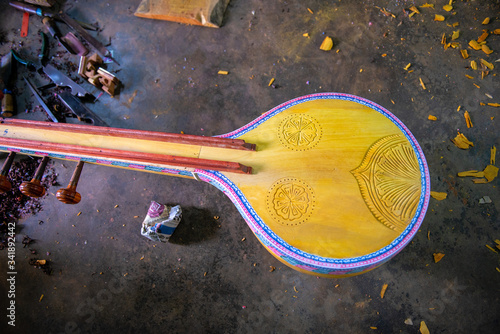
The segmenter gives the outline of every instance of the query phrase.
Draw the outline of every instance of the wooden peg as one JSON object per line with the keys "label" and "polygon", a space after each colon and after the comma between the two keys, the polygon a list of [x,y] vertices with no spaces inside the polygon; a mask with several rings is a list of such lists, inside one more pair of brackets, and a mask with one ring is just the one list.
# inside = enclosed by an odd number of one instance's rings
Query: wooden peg
{"label": "wooden peg", "polygon": [[41,180],[43,176],[44,171],[49,160],[50,159],[45,155],[36,171],[35,175],[31,181],[23,181],[20,187],[20,191],[25,195],[31,197],[42,197],[45,193],[45,188],[41,184]]}
{"label": "wooden peg", "polygon": [[75,204],[79,203],[81,199],[81,195],[76,191],[76,189],[78,182],[84,163],[83,161],[79,161],[75,169],[71,179],[67,187],[68,188],[61,188],[56,192],[56,196],[58,200],[66,204]]}
{"label": "wooden peg", "polygon": [[4,163],[0,173],[0,193],[4,193],[8,191],[12,188],[11,184],[7,177],[16,154],[15,152],[10,152],[8,157]]}

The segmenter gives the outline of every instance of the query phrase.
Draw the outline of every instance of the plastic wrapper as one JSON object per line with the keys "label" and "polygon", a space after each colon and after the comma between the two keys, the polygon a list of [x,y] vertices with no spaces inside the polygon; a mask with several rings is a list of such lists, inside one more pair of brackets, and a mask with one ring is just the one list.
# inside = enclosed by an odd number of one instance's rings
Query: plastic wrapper
{"label": "plastic wrapper", "polygon": [[179,205],[173,206],[169,206],[152,201],[145,219],[142,224],[141,231],[142,235],[154,241],[167,242],[180,222],[182,217],[182,210]]}

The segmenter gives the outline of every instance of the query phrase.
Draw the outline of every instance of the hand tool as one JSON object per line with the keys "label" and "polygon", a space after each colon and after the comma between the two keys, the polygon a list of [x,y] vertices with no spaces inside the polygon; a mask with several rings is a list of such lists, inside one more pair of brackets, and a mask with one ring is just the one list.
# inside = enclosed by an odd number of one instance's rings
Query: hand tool
{"label": "hand tool", "polygon": [[[62,45],[66,51],[67,51],[72,54],[76,54],[74,50],[77,47],[74,47],[70,46],[70,41],[66,36],[62,37],[53,20],[51,17],[43,17],[42,22],[51,36],[58,41],[58,43]],[[78,40],[79,44],[81,44],[80,40],[79,42]],[[83,49],[84,47],[82,43]]]}
{"label": "hand tool", "polygon": [[[57,17],[57,12],[53,10],[49,10],[41,7],[29,4],[25,2],[15,1],[10,1],[9,4],[13,7],[22,11],[30,13],[37,15],[41,17],[52,17],[57,20],[59,20]],[[87,23],[79,21],[75,21],[84,28],[88,30],[97,31],[97,27]]]}
{"label": "hand tool", "polygon": [[78,98],[67,91],[57,94],[58,98],[62,101],[64,105],[74,113],[77,117],[79,121],[85,122],[89,122],[93,125],[98,126],[103,126],[107,127],[108,125],[93,112],[84,105]]}
{"label": "hand tool", "polygon": [[39,60],[42,65],[44,65],[47,63],[49,54],[48,44],[48,40],[47,36],[44,32],[40,31],[40,35],[42,39],[42,45],[40,54],[38,56]]}
{"label": "hand tool", "polygon": [[3,87],[2,91],[3,95],[1,106],[1,113],[2,117],[11,117],[14,113],[14,104],[13,100],[11,83],[12,69],[12,56],[10,52],[3,56],[0,63],[1,79],[3,82]]}
{"label": "hand tool", "polygon": [[57,123],[59,122],[55,115],[53,114],[51,109],[49,108],[40,94],[33,84],[28,78],[24,77],[24,79],[28,86],[29,87],[39,103],[53,122]]}
{"label": "hand tool", "polygon": [[88,33],[79,25],[77,21],[73,19],[63,12],[58,13],[58,17],[70,27],[74,30],[88,43],[93,46],[96,50],[101,56],[106,57],[110,59],[118,65],[120,65],[112,56],[111,52],[100,42]]}
{"label": "hand tool", "polygon": [[[62,11],[57,12],[48,11],[36,6],[27,4],[22,2],[12,1],[8,3],[14,7],[21,10],[32,13],[47,18],[52,18],[63,21],[65,23],[85,40],[89,44],[93,46],[101,56],[106,57],[110,59],[117,64],[120,65],[112,56],[111,52],[100,42],[95,38],[88,33],[81,24],[81,23],[75,20]],[[51,22],[46,20],[47,24]]]}
{"label": "hand tool", "polygon": [[72,92],[80,97],[83,97],[87,96],[93,98],[95,98],[83,88],[75,82],[55,68],[53,65],[49,64],[43,67],[43,71],[57,86],[62,87],[70,87]]}

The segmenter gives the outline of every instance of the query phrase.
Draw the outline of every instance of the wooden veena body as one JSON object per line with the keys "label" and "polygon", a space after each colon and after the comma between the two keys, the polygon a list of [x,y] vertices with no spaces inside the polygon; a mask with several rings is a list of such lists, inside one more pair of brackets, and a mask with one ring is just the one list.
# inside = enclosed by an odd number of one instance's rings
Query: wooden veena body
{"label": "wooden veena body", "polygon": [[348,94],[322,93],[297,98],[276,107],[250,123],[230,133],[215,137],[219,140],[227,139],[227,145],[207,144],[213,137],[186,136],[191,140],[171,141],[156,132],[127,130],[15,120],[5,120],[0,126],[0,150],[54,158],[67,159],[197,179],[211,184],[225,193],[237,208],[259,241],[281,262],[301,272],[321,276],[335,277],[355,275],[373,269],[390,259],[407,245],[419,229],[427,210],[430,192],[430,177],[425,157],[417,141],[404,124],[386,109],[368,100]]}

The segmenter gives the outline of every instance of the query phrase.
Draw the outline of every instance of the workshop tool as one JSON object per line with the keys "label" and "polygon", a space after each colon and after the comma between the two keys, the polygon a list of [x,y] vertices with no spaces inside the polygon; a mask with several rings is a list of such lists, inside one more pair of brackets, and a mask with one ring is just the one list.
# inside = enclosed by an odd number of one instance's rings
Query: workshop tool
{"label": "workshop tool", "polygon": [[41,107],[42,107],[52,121],[56,123],[59,122],[57,118],[52,112],[52,110],[48,107],[46,103],[38,91],[33,84],[28,78],[24,77],[24,79],[30,89],[36,98]]}
{"label": "workshop tool", "polygon": [[71,89],[72,93],[80,97],[88,97],[94,99],[93,95],[88,92],[82,87],[67,76],[58,70],[51,64],[47,64],[47,65],[43,67],[43,72],[53,81],[56,86],[61,87],[68,87]]}
{"label": "workshop tool", "polygon": [[[9,4],[11,6],[22,11],[30,13],[37,15],[41,17],[45,17],[45,16],[53,18],[56,20],[61,21],[57,16],[57,11],[50,9],[41,8],[41,7],[24,2],[16,1],[10,1]],[[97,31],[98,28],[90,24],[76,20],[75,20],[79,25],[88,30]]]}
{"label": "workshop tool", "polygon": [[[37,72],[41,74],[44,73],[54,82],[41,89],[51,88],[55,86],[60,87],[70,87],[73,93],[81,97],[95,98],[88,92],[82,87],[67,76],[58,70],[51,64],[46,64],[42,62],[35,62],[22,58],[15,50],[11,50],[11,53],[15,60],[17,60],[20,64],[24,65],[29,69]],[[43,44],[42,47],[42,54],[43,52]]]}
{"label": "workshop tool", "polygon": [[65,36],[61,36],[61,34],[55,24],[54,20],[50,17],[43,17],[42,22],[51,36],[59,42],[63,46],[65,50],[72,54],[86,55],[88,51],[82,43],[71,33],[66,34]]}
{"label": "workshop tool", "polygon": [[11,82],[12,74],[12,56],[10,52],[8,54],[4,55],[1,59],[0,63],[1,79],[3,82],[3,86],[2,90],[3,96],[1,106],[1,117],[11,117],[14,113],[14,103],[13,99]]}
{"label": "workshop tool", "polygon": [[78,98],[67,91],[57,94],[56,94],[66,107],[71,110],[72,113],[77,117],[79,121],[85,122],[89,122],[93,125],[98,126],[106,126],[108,125],[93,112],[84,105]]}
{"label": "workshop tool", "polygon": [[42,97],[39,91],[55,87],[70,88],[71,92],[65,91],[55,94],[71,112],[77,117],[79,121],[87,122],[97,126],[108,126],[105,122],[93,112],[84,105],[78,97],[94,100],[94,96],[88,92],[82,87],[54,67],[53,65],[49,64],[43,66],[37,63],[26,60],[22,58],[13,50],[11,50],[12,55],[17,61],[31,69],[40,73],[43,72],[52,80],[52,82],[44,86],[36,88],[34,84],[30,80],[25,77],[24,79],[40,104],[52,121],[57,122],[57,117],[55,116]]}
{"label": "workshop tool", "polygon": [[48,45],[49,45],[47,36],[44,32],[40,31],[40,34],[42,41],[41,51],[38,57],[41,64],[44,65],[47,63],[49,55],[49,50]]}
{"label": "workshop tool", "polygon": [[98,54],[93,54],[91,57],[83,56],[80,58],[79,69],[79,75],[86,79],[90,83],[100,89],[106,92],[112,97],[117,93],[120,83],[119,79],[114,75],[103,68],[103,62],[101,58]]}
{"label": "workshop tool", "polygon": [[29,28],[29,16],[30,16],[28,12],[24,12],[23,15],[21,31],[20,36],[23,37],[27,37]]}
{"label": "workshop tool", "polygon": [[58,17],[63,21],[71,28],[77,32],[88,44],[92,45],[101,56],[106,57],[110,59],[118,65],[120,65],[112,56],[111,52],[100,42],[95,38],[85,31],[85,30],[82,26],[78,24],[78,22],[70,17],[64,12],[59,12]]}
{"label": "workshop tool", "polygon": [[12,1],[8,3],[14,7],[21,10],[38,15],[43,17],[47,24],[51,24],[50,20],[45,20],[46,18],[53,18],[61,21],[65,23],[79,35],[83,39],[89,44],[94,47],[101,56],[106,57],[110,59],[117,64],[120,65],[112,56],[111,52],[100,42],[95,38],[89,34],[81,24],[81,23],[75,20],[62,11],[56,12],[51,12],[53,11],[43,9],[39,7],[21,2],[16,1]]}
{"label": "workshop tool", "polygon": [[23,59],[16,51],[12,49],[10,53],[11,53],[12,57],[19,63],[25,66],[31,71],[41,71],[42,66],[41,63],[35,62],[31,62],[33,61]]}
{"label": "workshop tool", "polygon": [[296,98],[272,109],[240,128],[217,138],[79,125],[6,119],[0,126],[0,150],[7,151],[19,150],[28,154],[73,160],[189,178],[210,183],[229,197],[263,246],[281,262],[301,272],[317,276],[333,277],[357,275],[378,267],[403,250],[418,233],[429,205],[430,193],[430,175],[423,151],[409,129],[387,109],[366,99],[343,93],[319,93]]}

